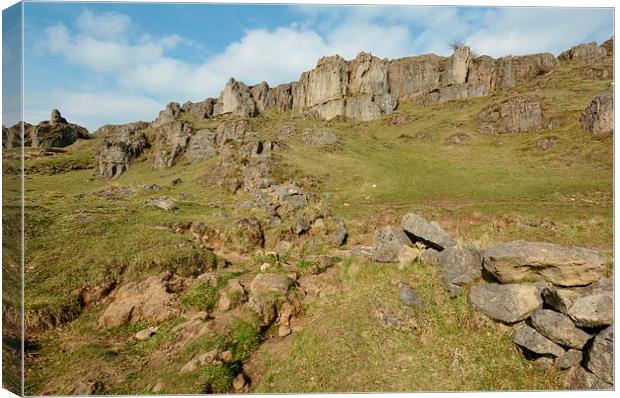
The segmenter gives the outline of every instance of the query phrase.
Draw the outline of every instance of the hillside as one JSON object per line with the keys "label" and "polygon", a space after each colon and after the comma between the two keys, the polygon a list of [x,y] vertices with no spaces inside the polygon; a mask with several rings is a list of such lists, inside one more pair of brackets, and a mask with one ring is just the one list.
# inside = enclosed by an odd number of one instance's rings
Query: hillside
{"label": "hillside", "polygon": [[[609,313],[613,271],[613,144],[612,43],[577,46],[557,58],[550,54],[492,59],[459,47],[451,57],[423,56],[384,61],[364,53],[352,61],[329,56],[295,82],[273,88],[229,81],[220,97],[195,104],[169,104],[154,121],[103,126],[87,139],[78,134],[63,148],[35,145],[26,148],[26,221],[25,317],[27,332],[27,395],[246,392],[543,390],[568,388],[607,389],[613,387],[606,367],[611,319],[593,319],[571,310],[583,299]],[[543,316],[562,318],[561,332],[575,337],[569,341],[542,335]],[[490,307],[486,289],[503,298],[518,317]],[[512,254],[503,243],[522,240],[536,243]],[[7,148],[2,157],[6,167],[18,150]],[[562,310],[551,297],[556,297],[569,306]]]}

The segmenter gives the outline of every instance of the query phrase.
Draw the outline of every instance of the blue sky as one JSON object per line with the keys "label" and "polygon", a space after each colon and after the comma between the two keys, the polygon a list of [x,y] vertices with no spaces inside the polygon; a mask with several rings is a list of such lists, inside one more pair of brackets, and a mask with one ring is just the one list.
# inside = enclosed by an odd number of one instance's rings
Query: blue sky
{"label": "blue sky", "polygon": [[153,119],[168,101],[195,101],[218,95],[229,76],[251,84],[265,81],[273,85],[298,79],[300,73],[313,67],[320,56],[338,54],[351,59],[360,51],[368,51],[378,56],[392,58],[431,52],[449,56],[448,43],[454,40],[466,42],[479,54],[498,56],[548,51],[556,54],[576,44],[593,40],[601,43],[613,34],[613,11],[609,9],[413,7],[393,6],[326,6],[82,3],[50,3],[32,2],[25,5],[25,118],[32,123],[47,119],[52,108],[59,108],[69,120],[84,125],[92,131],[103,124]]}

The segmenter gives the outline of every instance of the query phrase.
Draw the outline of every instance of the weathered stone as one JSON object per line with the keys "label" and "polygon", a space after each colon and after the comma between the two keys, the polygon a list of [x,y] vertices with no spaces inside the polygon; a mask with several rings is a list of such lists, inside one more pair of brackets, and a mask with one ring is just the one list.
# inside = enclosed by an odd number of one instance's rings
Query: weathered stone
{"label": "weathered stone", "polygon": [[113,300],[105,310],[98,320],[98,326],[105,328],[123,326],[132,323],[143,321],[154,323],[160,323],[171,319],[179,313],[178,304],[173,294],[169,293],[164,280],[158,276],[154,276],[140,282],[130,282],[120,287],[113,295]]}
{"label": "weathered stone", "polygon": [[602,331],[595,337],[591,346],[587,352],[586,352],[584,364],[586,368],[599,378],[608,383],[613,384],[613,370],[614,344],[613,327],[609,326]]}
{"label": "weathered stone", "polygon": [[340,219],[336,218],[334,222],[336,226],[331,235],[330,240],[332,245],[337,247],[341,246],[346,243],[348,235],[344,222]]}
{"label": "weathered stone", "polygon": [[447,142],[453,144],[458,145],[467,143],[470,139],[470,136],[464,133],[458,133],[460,134],[455,134],[448,137]]}
{"label": "weathered stone", "polygon": [[203,160],[213,156],[217,153],[215,142],[216,134],[212,131],[207,129],[203,129],[195,132],[191,137],[188,144],[186,154],[188,160],[192,163]]}
{"label": "weathered stone", "polygon": [[180,104],[176,102],[169,102],[166,106],[161,112],[160,110],[158,117],[151,124],[152,127],[157,128],[170,123],[174,122],[178,120],[181,114],[182,110]]}
{"label": "weathered stone", "polygon": [[572,305],[574,300],[579,296],[579,292],[572,290],[563,288],[549,287],[545,287],[542,292],[542,296],[545,302],[548,306],[561,313],[568,316],[568,310]]}
{"label": "weathered stone", "polygon": [[539,287],[532,285],[510,284],[502,285],[498,284],[482,283],[471,288],[469,297],[470,301],[474,307],[492,318],[507,323],[515,323],[524,320],[534,311],[542,306],[542,301]]}
{"label": "weathered stone", "polygon": [[577,328],[570,319],[569,317],[558,312],[546,309],[538,309],[531,314],[531,324],[541,334],[558,344],[572,348],[578,349],[582,349],[591,337],[589,334]]}
{"label": "weathered stone", "polygon": [[611,89],[600,94],[596,97],[593,100],[582,113],[580,118],[580,122],[583,129],[595,135],[598,135],[613,132],[614,128],[614,117],[613,92]]}
{"label": "weathered stone", "polygon": [[432,265],[434,266],[439,265],[441,252],[438,251],[434,249],[430,248],[425,250],[421,252],[420,256],[420,260],[423,264]]}
{"label": "weathered stone", "polygon": [[154,198],[150,200],[149,200],[148,204],[151,206],[157,207],[166,211],[170,211],[175,209],[176,207],[176,202],[174,199],[165,197],[162,197],[158,198]]}
{"label": "weathered stone", "polygon": [[453,298],[462,292],[462,287],[473,282],[481,277],[482,265],[482,257],[479,251],[473,248],[461,248],[452,246],[439,253],[439,266],[440,264],[439,274],[446,288]]}
{"label": "weathered stone", "polygon": [[251,295],[262,295],[268,293],[272,293],[285,295],[293,285],[293,281],[287,275],[272,273],[266,273],[262,274],[257,274],[250,286]]}
{"label": "weathered stone", "polygon": [[233,388],[236,393],[247,392],[248,386],[248,382],[246,376],[242,373],[240,373],[234,378],[233,383]]}
{"label": "weathered stone", "polygon": [[175,164],[182,154],[184,154],[189,144],[193,128],[191,124],[185,122],[177,121],[163,125],[157,130],[154,148],[155,155],[154,164],[154,169],[160,169],[170,167]]}
{"label": "weathered stone", "polygon": [[519,346],[537,354],[544,355],[550,355],[554,357],[558,357],[564,354],[564,350],[559,346],[539,333],[534,329],[526,325],[522,325],[515,328],[514,335],[514,342]]}
{"label": "weathered stone", "polygon": [[51,121],[44,121],[33,127],[29,132],[32,147],[65,147],[70,145],[79,139],[88,139],[90,136],[87,129],[76,124],[68,123],[66,119],[62,117],[58,110],[52,111]]}
{"label": "weathered stone", "polygon": [[418,214],[408,213],[402,218],[401,227],[414,243],[419,241],[423,242],[426,246],[433,248],[439,251],[456,245],[456,241],[447,233],[443,229],[437,222],[433,221],[429,222]]}
{"label": "weathered stone", "polygon": [[569,369],[581,363],[583,356],[582,351],[573,349],[570,349],[563,354],[557,357],[555,361],[556,367],[561,370]]}
{"label": "weathered stone", "polygon": [[144,150],[149,147],[149,143],[142,130],[149,126],[143,122],[137,122],[119,126],[109,125],[103,126],[94,133],[102,137],[99,152],[99,175],[104,178],[112,178],[117,177],[126,171],[134,160],[141,155]]}
{"label": "weathered stone", "polygon": [[462,45],[458,45],[453,48],[453,52],[448,61],[446,68],[441,76],[441,85],[448,86],[463,84],[466,82],[468,73],[470,57],[471,52],[469,47]]}
{"label": "weathered stone", "polygon": [[533,364],[538,370],[545,371],[551,370],[554,366],[554,360],[551,358],[543,356],[542,356],[533,360]]}
{"label": "weathered stone", "polygon": [[484,268],[504,283],[521,281],[530,278],[538,278],[560,286],[577,286],[586,285],[601,278],[605,268],[605,259],[596,252],[584,248],[572,247],[565,247],[548,243],[538,243],[522,241],[514,241],[497,245],[486,250],[484,254]]}
{"label": "weathered stone", "polygon": [[424,303],[420,298],[415,290],[409,284],[402,282],[399,285],[399,296],[402,303],[408,306],[413,307],[417,309],[424,310],[426,309],[426,305]]}
{"label": "weathered stone", "polygon": [[379,262],[398,262],[400,253],[402,249],[402,247],[411,243],[405,234],[401,230],[391,226],[387,226],[375,231],[373,239],[372,254],[372,260]]}
{"label": "weathered stone", "polygon": [[500,103],[490,106],[482,110],[478,117],[480,124],[480,130],[484,133],[490,134],[497,133],[519,133],[539,130],[543,128],[543,113],[540,103],[537,98],[529,97],[516,97]]}
{"label": "weathered stone", "polygon": [[592,373],[580,366],[575,366],[568,371],[564,384],[566,388],[580,390],[609,390],[613,389],[613,385],[605,382],[597,377]]}
{"label": "weathered stone", "polygon": [[244,83],[236,81],[234,78],[230,78],[226,84],[224,89],[220,95],[217,102],[214,107],[214,115],[225,115],[245,117],[253,117],[257,115],[257,108],[251,94],[251,90]]}
{"label": "weathered stone", "polygon": [[600,290],[590,293],[586,293],[576,298],[568,311],[569,316],[577,326],[584,327],[598,327],[611,325],[613,321],[613,291],[609,290]]}
{"label": "weathered stone", "polygon": [[562,61],[569,61],[585,63],[599,63],[603,61],[607,55],[607,49],[598,46],[596,42],[588,42],[590,43],[579,44],[560,54],[558,58]]}
{"label": "weathered stone", "polygon": [[134,338],[139,341],[143,341],[147,340],[158,331],[158,327],[154,326],[153,326],[146,328],[138,332],[134,335]]}

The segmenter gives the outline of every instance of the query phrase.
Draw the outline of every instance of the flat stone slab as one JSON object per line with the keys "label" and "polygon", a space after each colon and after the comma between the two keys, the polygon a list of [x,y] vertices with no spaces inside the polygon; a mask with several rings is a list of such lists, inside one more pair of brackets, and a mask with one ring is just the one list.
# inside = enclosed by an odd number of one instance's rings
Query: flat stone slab
{"label": "flat stone slab", "polygon": [[587,293],[580,296],[575,299],[568,311],[569,316],[577,326],[584,327],[599,327],[612,325],[613,319],[613,292],[610,290],[596,290],[591,293]]}
{"label": "flat stone slab", "polygon": [[558,357],[564,354],[564,350],[559,346],[539,333],[534,329],[526,325],[523,325],[515,329],[514,334],[514,342],[519,346],[537,354],[544,355],[550,355],[554,357]]}
{"label": "flat stone slab", "polygon": [[614,341],[613,332],[613,328],[611,325],[599,333],[594,339],[593,343],[587,352],[585,360],[585,367],[602,380],[613,385],[613,347]]}
{"label": "flat stone slab", "polygon": [[546,309],[538,309],[531,314],[531,324],[541,334],[558,344],[572,348],[578,349],[582,349],[591,337],[591,335],[576,327],[569,317],[558,312]]}
{"label": "flat stone slab", "polygon": [[402,229],[405,231],[414,242],[421,241],[429,247],[440,251],[446,248],[457,245],[457,243],[454,238],[449,235],[436,221],[428,221],[420,215],[412,213],[407,213],[403,218],[401,224]]}
{"label": "flat stone slab", "polygon": [[596,252],[584,248],[574,247],[564,247],[556,244],[519,241],[514,241],[493,246],[485,251],[483,264],[485,269],[495,276],[502,283],[520,282],[526,279],[534,279],[543,280],[559,286],[585,286],[600,279],[603,275],[605,268],[605,258]]}
{"label": "flat stone slab", "polygon": [[492,318],[507,323],[515,323],[524,320],[534,311],[542,306],[542,299],[540,295],[540,287],[533,285],[511,284],[504,285],[487,283],[482,283],[471,288],[469,298],[472,305],[477,309]]}

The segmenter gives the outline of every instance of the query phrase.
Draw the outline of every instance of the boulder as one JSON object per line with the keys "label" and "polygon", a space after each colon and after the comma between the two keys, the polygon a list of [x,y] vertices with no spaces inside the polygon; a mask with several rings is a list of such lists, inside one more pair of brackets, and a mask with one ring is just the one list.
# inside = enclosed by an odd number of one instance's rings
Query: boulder
{"label": "boulder", "polygon": [[613,389],[613,385],[606,382],[600,379],[592,373],[581,366],[575,366],[568,371],[564,383],[566,388],[578,390],[609,390]]}
{"label": "boulder", "polygon": [[580,121],[582,128],[594,135],[598,135],[613,132],[614,126],[614,117],[613,92],[612,90],[608,90],[595,97],[585,110],[581,113]]}
{"label": "boulder", "polygon": [[440,261],[441,252],[431,248],[422,251],[419,257],[421,262],[424,264],[435,266],[439,265]]}
{"label": "boulder", "polygon": [[443,282],[451,297],[454,297],[461,293],[462,287],[473,282],[481,277],[482,267],[482,257],[479,251],[473,248],[462,248],[451,246],[439,253],[439,274]]}
{"label": "boulder", "polygon": [[447,233],[443,229],[437,222],[433,221],[429,222],[418,214],[408,213],[402,218],[401,227],[413,242],[423,242],[426,246],[440,251],[452,246],[456,246],[456,241]]}
{"label": "boulder", "polygon": [[482,283],[471,288],[469,299],[473,306],[493,319],[511,324],[521,321],[529,317],[531,313],[542,306],[542,300],[540,296],[540,288],[534,285],[510,284],[502,285],[498,284]]}
{"label": "boulder", "polygon": [[612,324],[613,320],[613,290],[595,290],[595,291],[583,294],[575,299],[567,312],[569,316],[577,326],[590,328],[597,327],[608,326]]}
{"label": "boulder", "polygon": [[577,328],[568,316],[562,314],[548,309],[538,309],[531,314],[531,323],[534,329],[535,329],[544,336],[558,344],[564,346],[581,350],[592,336]]}
{"label": "boulder", "polygon": [[551,149],[556,145],[556,139],[554,138],[544,138],[537,141],[536,146],[540,149],[544,151]]}
{"label": "boulder", "polygon": [[613,384],[613,373],[614,365],[613,360],[614,348],[613,327],[609,326],[599,333],[594,339],[592,344],[587,352],[586,352],[584,364],[586,368],[599,378],[608,383]]}
{"label": "boulder", "polygon": [[372,260],[379,262],[399,262],[399,257],[404,246],[411,244],[410,240],[407,237],[401,230],[392,226],[387,226],[375,231],[373,238],[372,255]]}
{"label": "boulder", "polygon": [[250,288],[251,295],[277,294],[285,295],[294,284],[294,281],[284,274],[270,273],[263,273],[255,275],[256,276],[251,283]]}
{"label": "boulder", "polygon": [[520,347],[524,348],[533,353],[545,356],[549,356],[558,357],[564,354],[564,350],[559,346],[539,333],[534,329],[526,325],[522,325],[514,329],[514,343]]}
{"label": "boulder", "polygon": [[482,110],[478,117],[480,125],[481,132],[489,134],[500,133],[521,133],[543,129],[543,112],[539,100],[532,97],[516,97],[498,104],[491,105]]}
{"label": "boulder", "polygon": [[583,358],[582,351],[573,349],[570,349],[563,354],[557,357],[555,361],[555,365],[558,369],[563,370],[569,369],[575,366],[580,364]]}
{"label": "boulder", "polygon": [[175,209],[176,207],[176,202],[174,199],[165,197],[161,197],[157,198],[154,198],[148,201],[148,205],[159,208],[166,211],[170,211]]}
{"label": "boulder", "polygon": [[560,286],[580,286],[589,284],[601,278],[605,269],[605,258],[595,252],[584,248],[572,247],[565,247],[548,243],[538,243],[522,241],[512,241],[514,242],[503,243],[485,250],[483,264],[485,269],[503,283],[516,282],[532,278],[544,280]]}
{"label": "boulder", "polygon": [[123,125],[107,125],[102,127],[95,132],[95,135],[101,135],[101,142],[99,150],[99,176],[103,178],[113,178],[118,177],[126,171],[135,159],[141,155],[144,150],[150,146],[148,140],[143,131],[149,124],[142,122],[136,122]]}
{"label": "boulder", "polygon": [[347,231],[345,227],[344,221],[338,218],[333,220],[336,225],[330,237],[330,241],[333,246],[337,247],[341,246],[346,243],[348,235]]}
{"label": "boulder", "polygon": [[98,326],[103,328],[118,327],[137,322],[144,321],[151,323],[160,323],[171,319],[178,315],[179,311],[178,304],[174,294],[168,292],[166,284],[166,280],[159,276],[152,276],[141,282],[130,282],[120,287],[112,296],[113,300],[104,311],[97,322]]}

